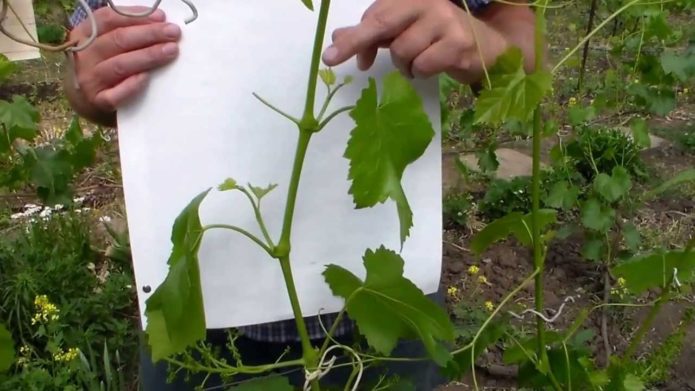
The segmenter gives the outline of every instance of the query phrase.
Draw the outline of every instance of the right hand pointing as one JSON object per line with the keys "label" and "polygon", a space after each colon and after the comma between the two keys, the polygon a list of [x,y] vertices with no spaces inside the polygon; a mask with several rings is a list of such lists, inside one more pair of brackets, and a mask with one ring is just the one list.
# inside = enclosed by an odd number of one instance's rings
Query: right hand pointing
{"label": "right hand pointing", "polygon": [[[165,22],[164,11],[158,10],[147,18],[121,16],[108,7],[102,7],[94,12],[99,34],[95,41],[87,48],[74,54],[74,75],[68,75],[65,85],[70,103],[79,114],[95,122],[110,126],[115,125],[115,111],[122,103],[140,93],[146,87],[149,72],[174,60],[178,54],[178,41],[181,35],[181,30],[177,25]],[[83,43],[91,34],[90,21],[86,19],[71,31],[69,39]],[[136,7],[123,7],[123,11],[136,13],[144,11],[148,8]],[[76,90],[72,76],[75,77],[80,90]]]}

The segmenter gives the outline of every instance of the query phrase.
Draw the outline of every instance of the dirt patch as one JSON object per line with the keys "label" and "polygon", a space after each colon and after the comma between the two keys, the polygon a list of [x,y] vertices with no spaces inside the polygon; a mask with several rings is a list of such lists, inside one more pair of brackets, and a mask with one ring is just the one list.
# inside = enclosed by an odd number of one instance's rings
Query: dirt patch
{"label": "dirt patch", "polygon": [[63,93],[61,84],[57,81],[39,81],[41,82],[11,84],[3,85],[0,91],[0,100],[12,100],[13,96],[18,95],[25,97],[34,105],[44,102],[54,102],[59,99],[63,99]]}

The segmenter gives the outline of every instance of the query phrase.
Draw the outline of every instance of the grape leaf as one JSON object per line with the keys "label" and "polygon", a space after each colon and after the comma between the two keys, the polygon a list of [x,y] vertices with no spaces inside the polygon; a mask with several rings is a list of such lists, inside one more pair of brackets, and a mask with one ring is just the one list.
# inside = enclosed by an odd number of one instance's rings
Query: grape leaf
{"label": "grape leaf", "polygon": [[478,165],[483,172],[493,172],[497,170],[499,166],[499,162],[495,151],[495,147],[494,143],[488,147],[476,153],[476,155],[478,158]]}
{"label": "grape leaf", "polygon": [[568,109],[568,116],[570,123],[574,126],[578,126],[583,124],[595,118],[597,114],[595,106],[573,106]]}
{"label": "grape leaf", "polygon": [[276,184],[271,184],[266,187],[264,187],[266,188],[249,185],[249,187],[258,200],[262,199],[262,198],[279,186]]}
{"label": "grape leaf", "polygon": [[591,198],[585,202],[581,210],[581,220],[583,225],[588,228],[601,232],[607,231],[613,223],[615,216],[615,212],[612,208],[602,205],[596,198]]}
{"label": "grape leaf", "polygon": [[666,287],[671,281],[676,270],[679,282],[685,284],[695,282],[695,252],[691,251],[678,250],[668,251],[658,250],[652,253],[636,256],[626,261],[621,262],[613,268],[613,272],[616,277],[623,277],[625,280],[625,287],[633,293],[639,294],[649,289]]}
{"label": "grape leaf", "polygon": [[584,243],[582,247],[582,255],[586,260],[595,261],[597,262],[602,260],[605,252],[605,245],[604,241],[600,238],[591,238]]}
{"label": "grape leaf", "polygon": [[4,55],[0,53],[0,84],[7,79],[9,75],[13,73],[16,69],[16,65],[12,62]]}
{"label": "grape leaf", "polygon": [[[524,215],[519,212],[512,212],[507,215],[490,223],[473,237],[470,243],[471,250],[477,255],[482,254],[489,246],[498,241],[506,239],[510,235],[514,235],[517,240],[526,246],[532,246],[532,214],[530,213]],[[546,226],[554,223],[556,220],[557,211],[550,209],[541,209],[539,212],[539,218],[541,233]]]}
{"label": "grape leaf", "polygon": [[15,352],[14,347],[14,342],[11,335],[4,325],[0,324],[0,373],[7,371],[12,365],[14,361]]}
{"label": "grape leaf", "polygon": [[645,385],[639,377],[630,373],[625,376],[625,378],[623,381],[623,386],[626,391],[642,391],[645,389]]}
{"label": "grape leaf", "polygon": [[579,190],[577,186],[569,184],[567,181],[560,181],[553,184],[545,200],[545,204],[550,207],[560,209],[564,209],[568,210],[572,208],[577,201]]}
{"label": "grape leaf", "polygon": [[631,126],[632,134],[634,141],[636,145],[642,148],[647,148],[651,147],[651,140],[649,136],[649,131],[647,123],[643,118],[638,118],[632,122]]}
{"label": "grape leaf", "polygon": [[198,252],[203,233],[198,213],[200,205],[210,190],[210,188],[195,197],[176,218],[171,235],[173,247],[168,263],[170,269],[164,281],[146,301],[147,333],[152,351],[152,357],[155,362],[171,355],[183,352],[187,347],[204,338],[206,334],[205,318],[197,251]]}
{"label": "grape leaf", "polygon": [[14,96],[12,102],[0,101],[0,128],[4,128],[0,133],[0,152],[9,150],[13,141],[17,139],[23,139],[29,141],[33,140],[38,133],[38,123],[40,116],[38,112],[24,97],[18,96]]}
{"label": "grape leaf", "polygon": [[522,122],[528,122],[537,106],[552,87],[552,75],[546,71],[536,72],[529,74],[525,73],[523,58],[520,49],[513,47],[498,58],[497,63],[489,70],[491,88],[483,90],[476,102],[475,124],[483,123],[491,125],[498,125],[509,119],[515,119]]}
{"label": "grape leaf", "polygon": [[226,191],[235,190],[239,189],[237,181],[232,178],[226,178],[225,181],[218,186],[218,190],[221,191]]}
{"label": "grape leaf", "polygon": [[96,158],[96,154],[97,148],[100,142],[101,138],[98,134],[93,135],[90,137],[85,137],[79,121],[79,117],[75,116],[72,120],[70,125],[65,135],[65,139],[68,143],[67,147],[70,154],[70,161],[75,171],[80,170],[93,164]]}
{"label": "grape leaf", "polygon": [[626,247],[631,251],[637,251],[641,242],[641,237],[640,233],[635,225],[631,222],[628,222],[623,225],[622,232]]}
{"label": "grape leaf", "polygon": [[695,76],[695,53],[692,53],[680,56],[673,53],[663,53],[660,59],[663,71],[667,74],[672,74],[678,78],[682,82],[687,82],[689,78]]}
{"label": "grape leaf", "polygon": [[634,96],[637,102],[638,103],[646,107],[652,113],[662,116],[669,114],[676,106],[676,96],[671,86],[656,86],[656,88],[651,88],[643,84],[632,83],[627,89],[628,93]]}
{"label": "grape leaf", "polygon": [[291,391],[295,389],[290,385],[287,377],[283,376],[274,376],[276,375],[249,380],[239,385],[229,388],[228,391]]}
{"label": "grape leaf", "polygon": [[364,89],[355,107],[350,114],[357,126],[352,130],[344,156],[350,161],[349,178],[353,181],[349,191],[352,195],[357,208],[371,207],[390,198],[396,203],[400,224],[400,234],[401,246],[409,234],[412,224],[412,211],[403,190],[401,180],[406,167],[423,155],[434,135],[434,130],[424,109],[422,101],[417,92],[399,72],[395,71],[387,75],[384,80],[381,102],[377,103],[377,90],[374,78],[370,78],[368,87]]}
{"label": "grape leaf", "polygon": [[630,176],[626,169],[621,166],[614,167],[610,176],[604,173],[597,175],[593,184],[596,191],[606,200],[610,202],[617,201],[628,193],[632,186]]}
{"label": "grape leaf", "polygon": [[400,338],[420,338],[432,359],[440,365],[445,366],[452,356],[440,342],[452,342],[454,337],[454,329],[445,310],[431,300],[414,284],[403,276],[404,261],[398,254],[381,246],[377,251],[367,250],[363,258],[363,262],[366,270],[366,280],[363,282],[348,270],[336,265],[329,265],[323,274],[334,295],[341,297],[346,300],[346,310],[351,319],[355,320],[359,330],[366,338],[369,345],[382,354],[389,355]]}
{"label": "grape leaf", "polygon": [[335,84],[337,79],[336,75],[332,69],[328,68],[324,69],[319,70],[319,75],[324,84],[328,86],[331,86]]}
{"label": "grape leaf", "polygon": [[43,201],[51,205],[60,204],[69,205],[72,200],[72,192],[70,184],[74,172],[71,163],[71,157],[67,151],[63,149],[57,150],[49,146],[29,150],[32,152],[24,154],[24,164],[31,176],[31,181],[37,188],[37,192]]}

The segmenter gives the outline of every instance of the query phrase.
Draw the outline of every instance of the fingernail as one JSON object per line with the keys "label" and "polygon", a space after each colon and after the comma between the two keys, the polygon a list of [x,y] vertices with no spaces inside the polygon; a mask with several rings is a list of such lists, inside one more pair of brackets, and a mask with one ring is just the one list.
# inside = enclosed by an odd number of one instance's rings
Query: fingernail
{"label": "fingernail", "polygon": [[179,37],[181,32],[180,27],[175,24],[169,24],[165,26],[163,31],[166,37],[170,39],[175,39]]}
{"label": "fingernail", "polygon": [[162,48],[162,52],[168,57],[172,57],[176,55],[178,51],[178,45],[174,43],[166,43]]}
{"label": "fingernail", "polygon": [[160,9],[158,9],[152,13],[149,18],[154,21],[164,21],[165,19],[165,13]]}
{"label": "fingernail", "polygon": [[329,46],[324,52],[323,57],[323,61],[329,63],[335,62],[338,57],[338,49],[333,46]]}

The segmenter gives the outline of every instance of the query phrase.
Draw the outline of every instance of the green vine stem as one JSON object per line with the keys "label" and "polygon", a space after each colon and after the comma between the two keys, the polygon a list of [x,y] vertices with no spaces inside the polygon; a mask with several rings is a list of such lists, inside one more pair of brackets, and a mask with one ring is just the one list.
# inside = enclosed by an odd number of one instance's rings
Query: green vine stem
{"label": "green vine stem", "polygon": [[[535,310],[540,313],[544,312],[543,281],[544,256],[543,252],[540,225],[540,169],[542,126],[542,111],[540,103],[533,113],[533,154],[532,177],[532,235],[534,268],[541,271],[535,277]],[[545,50],[544,37],[544,6],[536,10],[535,37],[534,41],[535,61],[535,72],[542,72],[544,68],[544,55]],[[547,368],[549,364],[545,344],[545,324],[543,319],[536,317],[537,340],[538,344],[537,349],[540,365]],[[543,6],[547,5],[547,0],[543,2]]]}
{"label": "green vine stem", "polygon": [[[292,225],[302,169],[311,137],[318,129],[318,122],[315,117],[314,110],[319,67],[330,5],[330,0],[322,0],[316,28],[306,98],[304,113],[299,124],[299,133],[287,198],[281,236],[278,244],[273,250],[274,257],[278,259],[282,270],[299,335],[301,340],[305,368],[310,371],[315,370],[318,364],[318,357],[317,352],[313,347],[307,331],[292,273],[290,259]],[[311,387],[313,391],[319,391],[318,381],[313,381]]]}

